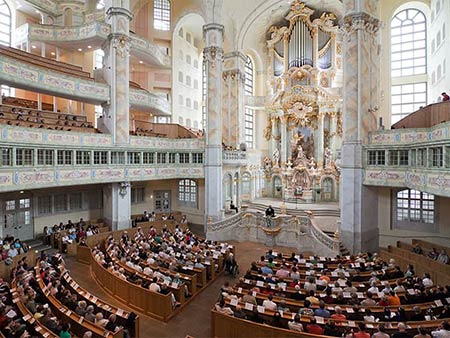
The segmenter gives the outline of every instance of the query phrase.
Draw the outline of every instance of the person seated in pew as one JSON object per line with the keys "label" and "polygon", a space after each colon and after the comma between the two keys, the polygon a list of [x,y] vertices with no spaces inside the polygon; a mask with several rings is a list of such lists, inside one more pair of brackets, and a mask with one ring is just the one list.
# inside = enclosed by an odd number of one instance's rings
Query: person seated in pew
{"label": "person seated in pew", "polygon": [[225,300],[223,297],[217,304],[216,302],[215,308],[217,312],[228,315],[233,315],[234,313],[232,309],[228,306],[226,305]]}
{"label": "person seated in pew", "polygon": [[280,312],[276,311],[273,315],[272,319],[270,323],[271,326],[279,328],[285,328],[285,326],[283,322],[282,321],[282,317]]}
{"label": "person seated in pew", "polygon": [[428,253],[428,257],[434,260],[436,260],[438,258],[439,254],[436,249],[437,248],[432,248],[432,250]]}
{"label": "person seated in pew", "polygon": [[323,335],[324,331],[324,330],[321,326],[316,323],[316,319],[314,317],[310,319],[310,324],[306,325],[306,331],[309,333],[316,335]]}
{"label": "person seated in pew", "polygon": [[246,313],[242,310],[241,306],[237,305],[235,306],[234,317],[241,319],[247,319]]}
{"label": "person seated in pew", "polygon": [[450,257],[449,257],[444,249],[442,249],[436,261],[443,264],[449,264],[450,260]]}
{"label": "person seated in pew", "polygon": [[105,319],[102,312],[98,312],[95,316],[95,320],[94,323],[101,327],[106,328],[106,326],[108,323],[109,322],[108,319]]}
{"label": "person seated in pew", "polygon": [[108,318],[108,321],[105,327],[106,330],[113,332],[117,332],[121,328],[117,323],[117,318],[115,314],[111,313]]}
{"label": "person seated in pew", "polygon": [[288,322],[288,327],[290,330],[299,332],[303,332],[303,326],[301,322],[300,321],[300,315],[298,314],[296,314],[293,319],[293,320]]}
{"label": "person seated in pew", "polygon": [[94,309],[95,310],[93,305],[88,305],[85,312],[84,316],[85,320],[93,322],[95,322],[96,316],[94,313]]}
{"label": "person seated in pew", "polygon": [[319,317],[328,318],[331,316],[330,312],[326,309],[325,308],[325,304],[321,299],[319,303],[319,308],[315,310],[314,314]]}
{"label": "person seated in pew", "polygon": [[253,296],[253,293],[251,289],[249,289],[246,294],[242,297],[242,302],[247,303],[248,303],[252,304],[256,306],[257,305],[257,301],[255,296]]}
{"label": "person seated in pew", "polygon": [[277,311],[280,311],[284,313],[288,313],[291,312],[289,307],[287,307],[286,302],[284,299],[282,299],[279,304],[277,308]]}
{"label": "person seated in pew", "polygon": [[63,323],[59,335],[60,338],[71,338],[71,335],[69,331],[70,329],[70,324],[66,323]]}

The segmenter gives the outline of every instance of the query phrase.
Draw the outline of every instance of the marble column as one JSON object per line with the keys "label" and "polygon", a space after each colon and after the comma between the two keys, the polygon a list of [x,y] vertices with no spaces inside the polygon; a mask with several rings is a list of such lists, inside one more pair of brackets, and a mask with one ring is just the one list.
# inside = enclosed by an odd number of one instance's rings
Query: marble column
{"label": "marble column", "polygon": [[335,154],[336,148],[335,142],[337,135],[337,116],[336,112],[332,112],[329,114],[330,118],[330,130],[329,147],[333,152],[333,154]]}
{"label": "marble column", "polygon": [[287,129],[287,122],[286,120],[283,116],[280,120],[281,138],[280,160],[280,166],[284,166],[287,161],[288,153],[288,147],[289,149],[288,142],[289,144]]}
{"label": "marble column", "polygon": [[105,115],[103,121],[105,127],[112,136],[115,144],[125,145],[129,143],[129,129],[130,125],[129,118],[129,99],[130,61],[130,50],[129,23],[133,16],[129,9],[129,4],[128,0],[113,0],[106,9],[106,22],[111,25],[111,32],[103,46],[104,54],[105,52],[103,70],[105,79],[110,87],[111,97],[110,102],[104,106],[105,110]]}
{"label": "marble column", "polygon": [[103,217],[106,224],[110,225],[113,231],[126,229],[131,227],[131,188],[129,182],[123,182],[119,183],[106,184],[103,189],[103,202],[104,200]]}
{"label": "marble column", "polygon": [[224,60],[223,77],[224,81],[223,86],[223,100],[222,109],[223,115],[226,119],[226,123],[223,123],[223,136],[225,144],[234,146],[238,148],[241,143],[245,143],[245,107],[244,103],[245,77],[245,71],[246,55],[238,51],[224,54]]}
{"label": "marble column", "polygon": [[219,220],[223,217],[222,202],[222,119],[222,82],[223,60],[223,38],[224,26],[217,24],[211,23],[203,26],[203,31],[205,42],[204,55],[203,62],[205,62],[207,87],[206,108],[206,137],[205,182],[205,226],[208,221],[215,221]]}
{"label": "marble column", "polygon": [[317,120],[318,126],[317,133],[318,133],[317,138],[317,142],[316,146],[317,148],[316,157],[317,155],[316,161],[319,168],[323,167],[324,161],[324,118],[325,114],[323,112],[319,112],[318,117],[318,122]]}
{"label": "marble column", "polygon": [[379,18],[378,0],[344,0],[344,15],[342,27],[344,34],[344,63],[343,136],[341,176],[341,217],[340,234],[342,242],[352,253],[378,250],[378,196],[376,188],[367,187],[363,185],[363,145],[368,139],[368,133],[372,130],[376,130],[376,110],[379,104],[379,44],[378,40]]}

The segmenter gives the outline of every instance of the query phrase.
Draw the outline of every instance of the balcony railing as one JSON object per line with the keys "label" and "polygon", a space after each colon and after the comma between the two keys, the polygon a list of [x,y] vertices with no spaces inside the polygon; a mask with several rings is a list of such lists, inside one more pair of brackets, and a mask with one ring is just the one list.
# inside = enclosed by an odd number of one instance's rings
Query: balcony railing
{"label": "balcony railing", "polygon": [[247,162],[247,152],[238,150],[224,150],[222,154],[223,162],[223,164],[228,165],[245,165]]}

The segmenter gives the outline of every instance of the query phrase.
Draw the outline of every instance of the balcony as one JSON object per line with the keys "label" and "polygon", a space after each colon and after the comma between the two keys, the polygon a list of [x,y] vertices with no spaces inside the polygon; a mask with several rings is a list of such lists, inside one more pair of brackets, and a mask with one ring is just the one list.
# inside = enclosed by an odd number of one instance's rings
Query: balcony
{"label": "balcony", "polygon": [[[79,48],[84,48],[90,45],[93,50],[100,48],[111,32],[110,25],[100,21],[89,21],[82,25],[70,27],[63,27],[51,25],[32,24],[26,23],[17,28],[15,32],[16,36],[16,46],[28,41],[33,42],[37,41],[51,44],[63,47],[68,50],[76,51]],[[130,33],[131,48],[130,53],[137,58],[147,64],[167,68],[171,67],[171,58],[164,51],[164,50],[152,42],[136,35],[135,33]],[[95,19],[98,14],[93,13],[94,17],[89,20]]]}
{"label": "balcony", "polygon": [[369,144],[365,146],[364,161],[364,185],[415,189],[437,195],[450,197],[450,122],[433,125],[429,128],[405,128],[386,131],[380,131],[372,132],[369,137]]}
{"label": "balcony", "polygon": [[225,150],[222,152],[223,164],[226,165],[235,166],[239,166],[246,165],[247,163],[247,152],[238,150]]}
{"label": "balcony", "polygon": [[[80,133],[17,127],[2,125],[0,129],[0,146],[6,156],[0,167],[0,192],[49,187],[129,181],[141,181],[167,179],[175,179],[188,177],[204,179],[203,163],[195,163],[194,154],[204,154],[204,142],[200,139],[178,139],[131,136],[129,146],[118,146],[113,144],[111,135],[104,134]],[[58,157],[61,152],[70,153],[70,164],[60,164]],[[185,154],[193,153],[188,160],[181,161],[181,154]],[[20,151],[21,157],[17,158]]]}

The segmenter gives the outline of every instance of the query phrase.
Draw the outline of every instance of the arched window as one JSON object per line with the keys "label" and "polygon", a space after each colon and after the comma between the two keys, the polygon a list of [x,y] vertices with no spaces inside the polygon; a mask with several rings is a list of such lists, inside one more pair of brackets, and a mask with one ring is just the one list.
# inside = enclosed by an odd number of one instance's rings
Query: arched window
{"label": "arched window", "polygon": [[[409,8],[399,11],[393,18],[391,22],[391,75],[395,80],[396,84],[391,87],[391,105],[392,117],[391,122],[395,123],[421,107],[427,105],[427,37],[426,18],[423,12],[414,8]],[[415,80],[411,80],[411,76],[416,76]]]}
{"label": "arched window", "polygon": [[171,14],[170,1],[168,0],[154,0],[154,28],[158,30],[169,31],[170,29],[170,18]]}
{"label": "arched window", "polygon": [[182,204],[186,206],[195,207],[196,207],[197,203],[197,185],[195,181],[193,180],[187,179],[183,179],[179,181],[178,190],[178,199],[181,205]]}
{"label": "arched window", "polygon": [[253,67],[253,63],[250,57],[248,56],[247,55],[247,60],[245,66],[245,94],[248,95],[253,95],[253,71],[254,73]]}
{"label": "arched window", "polygon": [[424,13],[418,10],[410,8],[402,11],[395,15],[391,23],[391,61],[392,77],[416,75],[426,73],[426,19]]}
{"label": "arched window", "polygon": [[[12,15],[9,7],[4,0],[0,0],[0,45],[11,46],[11,37],[12,29],[11,31],[12,23]],[[11,96],[11,89],[7,86],[2,85],[0,94],[4,94],[6,96]]]}
{"label": "arched window", "polygon": [[435,219],[435,199],[434,195],[419,191],[407,189],[397,192],[396,196],[397,202],[396,208],[397,212],[397,221],[404,222],[415,222],[433,224]]}
{"label": "arched window", "polygon": [[179,37],[184,38],[184,35],[183,28],[180,28],[178,33]]}

